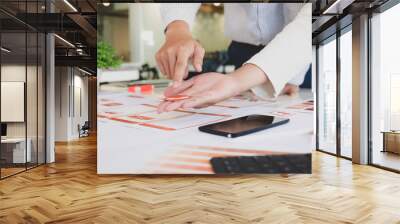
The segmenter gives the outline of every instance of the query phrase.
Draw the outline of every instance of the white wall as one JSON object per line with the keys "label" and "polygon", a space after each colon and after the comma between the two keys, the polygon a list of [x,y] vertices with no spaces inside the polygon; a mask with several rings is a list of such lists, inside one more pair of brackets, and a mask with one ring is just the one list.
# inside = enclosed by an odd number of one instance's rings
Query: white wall
{"label": "white wall", "polygon": [[69,137],[68,135],[69,129],[68,121],[69,113],[69,91],[70,77],[69,75],[70,71],[68,67],[56,67],[55,70],[55,141],[68,141]]}
{"label": "white wall", "polygon": [[[88,78],[84,76],[82,72],[74,68],[68,67],[56,67],[55,100],[55,141],[69,141],[78,138],[78,125],[83,125],[84,122],[88,120]],[[80,114],[79,105],[81,105],[82,112]]]}
{"label": "white wall", "polygon": [[[26,83],[25,77],[26,73],[26,67],[21,65],[2,65],[1,70],[1,81],[4,82],[22,82]],[[24,122],[11,122],[9,123],[8,124],[8,129],[9,135],[16,137],[20,137],[25,135],[24,126]],[[1,108],[3,114],[4,110],[8,110],[11,108]],[[22,112],[24,113],[24,108],[22,108]],[[8,96],[2,96],[2,98],[6,97]],[[29,71],[32,68],[28,68]],[[23,129],[24,130],[19,130],[19,129]]]}
{"label": "white wall", "polygon": [[[2,65],[1,68],[1,80],[4,81],[18,81],[25,82],[26,67],[21,65]],[[24,137],[25,135],[25,123],[23,122],[10,122],[12,123],[7,123],[7,137]],[[8,108],[1,108],[1,110],[5,110]]]}
{"label": "white wall", "polygon": [[75,106],[72,109],[71,130],[71,134],[72,138],[79,138],[78,125],[82,126],[86,120],[87,122],[88,120],[88,78],[80,75],[83,73],[79,73],[81,74],[75,74],[74,77],[74,90],[72,98],[75,101],[70,104]]}
{"label": "white wall", "polygon": [[[107,16],[104,20],[103,33],[103,37],[104,41],[108,43],[112,43],[112,45],[115,49],[118,55],[123,58],[124,61],[129,61],[131,60],[129,44],[129,29],[128,18],[120,17],[111,17]],[[117,5],[125,5],[123,4],[114,4]]]}
{"label": "white wall", "polygon": [[[29,140],[31,152],[33,162],[37,162],[35,158],[39,158],[39,163],[44,163],[45,133],[45,127],[44,102],[45,98],[44,93],[45,93],[44,86],[44,75],[40,66],[28,66],[17,64],[3,64],[1,67],[1,82],[21,82],[25,83],[26,89],[26,108],[24,101],[22,107],[14,108],[7,107],[3,105],[1,108],[2,112],[14,113],[11,110],[20,110],[19,113],[22,113],[23,117],[26,111],[26,121],[24,117],[21,122],[6,122],[7,126],[7,138],[24,138],[26,135]],[[24,89],[20,89],[20,94],[25,94]],[[2,95],[2,97],[9,98],[7,95]],[[2,88],[2,94],[7,94],[3,92]],[[37,157],[37,153],[40,155]]]}
{"label": "white wall", "polygon": [[[25,78],[26,74],[26,69],[27,69],[29,75],[36,68],[29,66],[26,68],[25,65],[2,65],[1,68],[1,81],[5,81],[5,82],[9,81],[26,82]],[[25,137],[25,122],[7,122],[7,136],[10,137]],[[36,96],[36,89],[33,93],[28,92],[27,95],[28,97],[27,101],[32,103],[32,99],[28,99]],[[28,121],[30,122],[34,120],[33,117],[30,117],[31,113],[28,113]],[[1,108],[1,110],[7,110],[7,108]],[[33,126],[32,125],[28,125],[28,128]],[[36,81],[35,83],[29,83],[36,85]],[[36,119],[36,115],[35,113],[35,117]]]}
{"label": "white wall", "polygon": [[315,45],[313,45],[312,48],[312,86],[311,84],[312,88],[312,92],[315,93],[316,93],[316,81],[317,69],[317,65],[316,67],[317,63],[316,59],[317,50]]}
{"label": "white wall", "polygon": [[143,62],[148,63],[153,66],[156,66],[155,55],[158,50],[162,45],[164,41],[164,31],[162,26],[162,22],[160,12],[160,4],[156,3],[150,4],[141,4],[142,14],[143,18],[142,19],[142,29],[140,34],[143,46],[143,58],[144,56]]}
{"label": "white wall", "polygon": [[7,82],[1,81],[1,108],[5,108],[1,110],[1,122],[24,122],[24,116],[25,88],[25,82]]}

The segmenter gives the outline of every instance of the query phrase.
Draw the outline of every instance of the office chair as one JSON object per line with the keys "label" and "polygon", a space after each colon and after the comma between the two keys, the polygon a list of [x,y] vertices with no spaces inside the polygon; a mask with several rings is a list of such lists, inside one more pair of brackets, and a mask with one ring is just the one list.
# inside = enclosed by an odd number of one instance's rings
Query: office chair
{"label": "office chair", "polygon": [[85,122],[80,128],[79,126],[81,125],[78,125],[79,133],[79,138],[83,137],[87,137],[89,134],[90,124],[89,126],[89,121],[85,121]]}

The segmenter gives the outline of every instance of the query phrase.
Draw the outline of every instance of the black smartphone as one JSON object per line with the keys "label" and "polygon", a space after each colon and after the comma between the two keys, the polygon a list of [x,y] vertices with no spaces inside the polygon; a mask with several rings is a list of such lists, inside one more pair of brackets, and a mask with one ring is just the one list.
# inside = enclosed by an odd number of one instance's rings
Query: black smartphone
{"label": "black smartphone", "polygon": [[273,116],[263,115],[249,115],[233,119],[207,125],[199,127],[200,131],[217,135],[224,136],[229,138],[233,138],[249,134],[277,126],[282,125],[289,122],[289,119],[285,118],[281,118]]}

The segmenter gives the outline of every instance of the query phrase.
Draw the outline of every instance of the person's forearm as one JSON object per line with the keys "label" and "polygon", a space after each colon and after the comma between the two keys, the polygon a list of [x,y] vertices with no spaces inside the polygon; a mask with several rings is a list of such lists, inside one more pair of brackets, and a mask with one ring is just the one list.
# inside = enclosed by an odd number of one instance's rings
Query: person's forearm
{"label": "person's forearm", "polygon": [[238,88],[238,92],[240,93],[248,90],[255,86],[262,84],[269,81],[268,80],[267,75],[257,66],[253,64],[246,64],[241,67],[230,74],[231,77],[236,81]]}

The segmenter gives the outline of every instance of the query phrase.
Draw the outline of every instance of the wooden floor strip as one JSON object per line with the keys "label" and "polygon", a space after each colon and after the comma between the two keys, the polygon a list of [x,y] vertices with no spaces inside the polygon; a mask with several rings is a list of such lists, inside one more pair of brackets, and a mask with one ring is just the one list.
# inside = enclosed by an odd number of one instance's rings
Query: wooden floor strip
{"label": "wooden floor strip", "polygon": [[96,175],[96,138],[92,136],[67,143],[56,143],[56,163],[42,166],[0,181],[0,224],[21,223],[143,223],[175,224],[202,223],[246,223],[383,223],[387,224],[400,222],[400,175],[369,166],[354,165],[349,161],[318,152],[313,152],[313,175],[290,175],[286,177],[279,175],[236,175],[232,176],[198,175]]}

